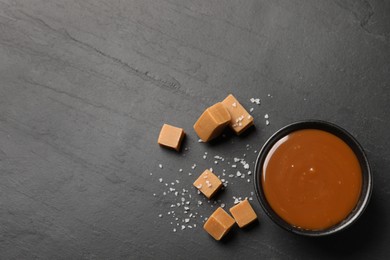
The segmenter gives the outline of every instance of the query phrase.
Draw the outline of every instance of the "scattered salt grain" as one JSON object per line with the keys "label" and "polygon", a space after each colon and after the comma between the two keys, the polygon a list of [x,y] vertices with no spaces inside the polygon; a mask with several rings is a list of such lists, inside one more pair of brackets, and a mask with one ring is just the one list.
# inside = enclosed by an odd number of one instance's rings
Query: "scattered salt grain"
{"label": "scattered salt grain", "polygon": [[268,113],[267,115],[266,113],[264,116],[265,119],[268,119],[269,117]]}
{"label": "scattered salt grain", "polygon": [[269,125],[270,124],[269,120],[266,120],[266,125]]}
{"label": "scattered salt grain", "polygon": [[223,204],[222,202],[221,207],[224,208],[225,206],[224,202]]}
{"label": "scattered salt grain", "polygon": [[159,178],[159,182],[162,183],[163,181],[163,179],[161,178]]}
{"label": "scattered salt grain", "polygon": [[233,107],[237,107],[237,105],[235,101],[233,104],[232,102],[232,105]]}
{"label": "scattered salt grain", "polygon": [[159,168],[162,169],[163,168],[162,164],[159,164]]}
{"label": "scattered salt grain", "polygon": [[159,218],[162,218],[162,214],[159,214]]}
{"label": "scattered salt grain", "polygon": [[254,108],[250,108],[250,112],[253,112],[254,110]]}
{"label": "scattered salt grain", "polygon": [[176,228],[173,228],[173,232],[176,232]]}
{"label": "scattered salt grain", "polygon": [[183,224],[181,227],[181,230],[184,230],[186,228]]}
{"label": "scattered salt grain", "polygon": [[258,98],[252,98],[249,100],[253,103],[256,103],[254,104],[260,105],[260,99]]}

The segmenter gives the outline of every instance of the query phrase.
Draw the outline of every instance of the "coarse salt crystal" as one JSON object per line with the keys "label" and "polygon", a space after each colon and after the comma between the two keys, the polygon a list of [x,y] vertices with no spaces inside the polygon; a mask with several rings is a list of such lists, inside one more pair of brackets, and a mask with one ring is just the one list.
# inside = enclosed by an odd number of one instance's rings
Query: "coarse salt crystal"
{"label": "coarse salt crystal", "polygon": [[161,168],[163,168],[162,164],[159,164],[159,168],[163,169]]}
{"label": "coarse salt crystal", "polygon": [[159,214],[159,218],[162,218],[162,214]]}
{"label": "coarse salt crystal", "polygon": [[182,172],[183,170],[184,169],[179,169],[179,172]]}
{"label": "coarse salt crystal", "polygon": [[164,181],[163,180],[162,178],[159,178],[159,181],[160,183]]}
{"label": "coarse salt crystal", "polygon": [[183,221],[186,223],[187,223],[191,220],[188,218],[187,218]]}
{"label": "coarse salt crystal", "polygon": [[198,187],[196,188],[201,189],[202,188],[202,184],[200,184],[196,186]]}
{"label": "coarse salt crystal", "polygon": [[269,117],[268,113],[267,115],[266,113],[264,116],[265,119],[268,119]]}
{"label": "coarse salt crystal", "polygon": [[269,120],[266,120],[266,125],[269,125],[270,124]]}
{"label": "coarse salt crystal", "polygon": [[224,208],[225,206],[224,202],[223,204],[222,202],[221,207]]}
{"label": "coarse salt crystal", "polygon": [[240,171],[237,171],[236,176],[239,177],[242,175]]}
{"label": "coarse salt crystal", "polygon": [[211,181],[206,180],[206,183],[208,187],[211,187],[213,185],[209,182]]}
{"label": "coarse salt crystal", "polygon": [[173,232],[176,232],[176,228],[173,228]]}
{"label": "coarse salt crystal", "polygon": [[234,164],[230,166],[233,168],[236,168],[236,165]]}
{"label": "coarse salt crystal", "polygon": [[181,230],[184,230],[186,228],[183,224],[181,227]]}

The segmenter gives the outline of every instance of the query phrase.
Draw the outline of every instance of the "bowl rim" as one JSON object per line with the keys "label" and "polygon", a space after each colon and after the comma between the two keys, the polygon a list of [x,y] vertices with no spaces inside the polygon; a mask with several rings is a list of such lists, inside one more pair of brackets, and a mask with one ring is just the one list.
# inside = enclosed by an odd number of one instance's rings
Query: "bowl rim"
{"label": "bowl rim", "polygon": [[[373,187],[372,172],[366,155],[361,145],[349,132],[337,125],[323,120],[304,120],[292,123],[285,126],[276,131],[265,143],[260,150],[255,163],[254,170],[254,184],[256,196],[261,206],[270,219],[280,227],[295,234],[314,237],[330,235],[344,230],[352,225],[362,214],[368,205],[372,192]],[[315,129],[322,130],[337,136],[345,142],[354,152],[360,164],[362,172],[362,187],[360,196],[357,204],[346,219],[324,230],[309,230],[298,228],[288,223],[277,215],[268,203],[263,192],[261,181],[263,163],[269,151],[278,140],[290,133],[304,129]]]}

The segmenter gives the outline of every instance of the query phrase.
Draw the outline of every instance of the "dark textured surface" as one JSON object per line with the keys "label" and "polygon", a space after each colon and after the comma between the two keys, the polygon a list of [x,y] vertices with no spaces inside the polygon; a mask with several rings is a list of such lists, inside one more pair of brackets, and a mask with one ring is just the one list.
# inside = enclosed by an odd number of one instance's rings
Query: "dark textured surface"
{"label": "dark textured surface", "polygon": [[[0,259],[139,259],[158,258],[163,259],[208,258],[304,259],[344,257],[355,259],[385,259],[390,257],[390,176],[389,121],[390,81],[390,1],[269,1],[145,0],[123,1],[23,1],[0,0]],[[255,152],[274,131],[288,123],[308,118],[328,120],[349,130],[363,145],[371,162],[374,175],[374,194],[366,213],[352,228],[336,236],[315,239],[296,236],[281,230],[266,217],[255,199],[253,204],[262,221],[247,230],[234,229],[224,242],[216,242],[201,229],[203,218],[215,210],[190,186],[195,177],[206,167],[212,167],[219,173],[235,174],[236,170],[227,163],[246,153],[246,160],[252,166],[256,156]],[[253,107],[256,127],[245,136],[238,138],[227,133],[227,137],[211,144],[198,143],[192,125],[204,108],[223,98],[231,92],[248,108]],[[182,127],[189,133],[184,144],[187,149],[180,154],[157,147],[156,140],[163,121]],[[189,222],[197,228],[172,231],[186,215],[181,210],[174,208],[177,221],[169,215],[170,205],[181,200],[171,193],[163,195],[168,189],[166,182],[172,187],[188,189],[186,200],[190,201],[190,212],[199,214]],[[249,196],[254,187],[244,179],[227,178],[230,185],[216,198],[230,207],[233,203],[232,196]],[[249,102],[250,97],[262,98],[260,107]],[[214,164],[213,155],[223,156],[226,161]],[[270,124],[266,126],[264,116],[267,112]],[[197,206],[198,199],[205,203]]]}

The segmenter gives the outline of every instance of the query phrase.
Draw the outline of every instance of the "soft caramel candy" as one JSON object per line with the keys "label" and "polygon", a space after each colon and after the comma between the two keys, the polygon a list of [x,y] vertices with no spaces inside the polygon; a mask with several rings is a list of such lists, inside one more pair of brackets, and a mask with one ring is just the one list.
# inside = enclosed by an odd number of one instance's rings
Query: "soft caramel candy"
{"label": "soft caramel candy", "polygon": [[257,216],[255,212],[247,199],[245,199],[245,200],[236,205],[231,208],[230,207],[230,212],[234,218],[240,228],[244,227],[251,223],[257,219]]}
{"label": "soft caramel candy", "polygon": [[228,111],[224,105],[220,102],[206,109],[194,125],[194,129],[197,134],[202,141],[206,142],[211,140],[215,138],[221,134],[223,130],[231,121],[231,117]]}
{"label": "soft caramel candy", "polygon": [[235,222],[233,218],[225,211],[220,207],[208,218],[208,219],[204,225],[204,228],[214,239],[219,240],[229,231],[234,224]]}
{"label": "soft caramel candy", "polygon": [[185,135],[184,130],[181,128],[176,127],[166,124],[165,123],[162,127],[158,140],[158,144],[167,147],[174,149],[177,151],[179,151],[183,139]]}
{"label": "soft caramel candy", "polygon": [[231,116],[231,120],[229,124],[229,125],[234,132],[238,135],[239,135],[251,126],[253,125],[253,118],[238,101],[234,96],[230,94],[222,101],[223,104],[229,112]]}
{"label": "soft caramel candy", "polygon": [[198,178],[193,184],[196,188],[200,191],[209,199],[222,187],[222,183],[218,177],[209,170],[205,170]]}

